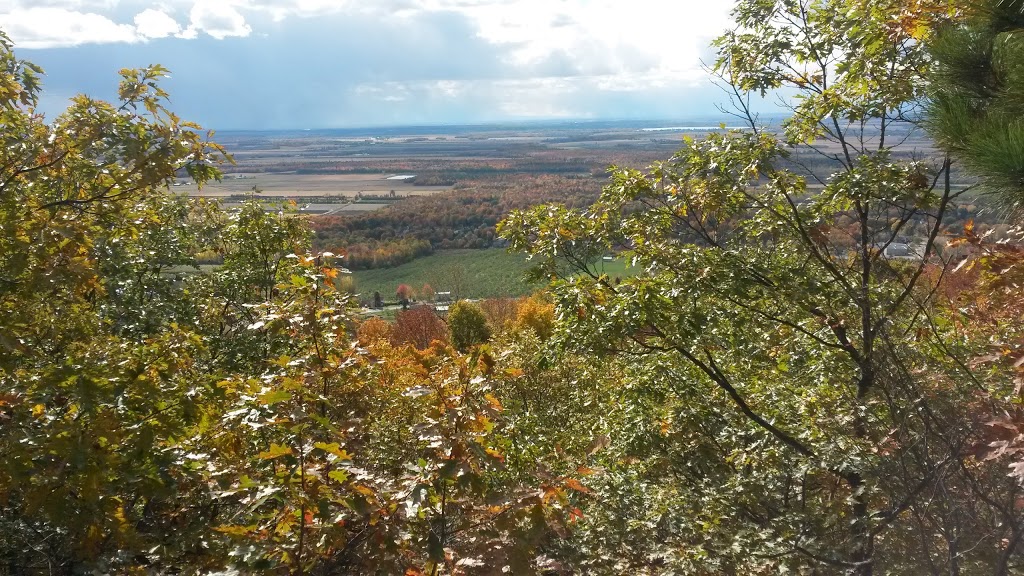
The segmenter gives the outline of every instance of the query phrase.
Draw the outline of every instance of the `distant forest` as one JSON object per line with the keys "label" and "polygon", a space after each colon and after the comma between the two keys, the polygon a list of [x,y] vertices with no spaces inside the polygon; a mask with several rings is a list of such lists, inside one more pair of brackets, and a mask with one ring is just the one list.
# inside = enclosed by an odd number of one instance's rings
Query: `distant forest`
{"label": "distant forest", "polygon": [[[318,216],[311,219],[317,248],[345,254],[347,267],[360,270],[397,266],[438,250],[455,249],[482,249],[504,246],[495,230],[496,225],[511,212],[540,204],[556,203],[572,208],[583,208],[596,201],[607,182],[607,169],[610,164],[637,165],[653,162],[662,149],[660,145],[650,152],[608,150],[603,156],[593,152],[584,157],[505,160],[444,161],[427,163],[423,161],[327,165],[314,168],[321,173],[372,172],[418,172],[414,183],[418,185],[456,185],[454,190],[433,195],[412,197],[377,211],[341,216]],[[980,231],[1006,231],[1006,211],[981,196],[972,201],[959,204],[949,216],[945,232],[959,234],[967,222],[974,222]],[[806,174],[813,174],[826,183],[837,165],[836,161],[808,147],[796,149],[782,164]],[[908,146],[894,150],[894,156],[909,160],[921,152]],[[971,181],[967,175],[954,172],[953,181],[966,187]],[[808,177],[810,187],[820,186],[812,175]],[[918,140],[917,144],[930,145],[927,141]],[[905,234],[916,232],[912,227]]]}

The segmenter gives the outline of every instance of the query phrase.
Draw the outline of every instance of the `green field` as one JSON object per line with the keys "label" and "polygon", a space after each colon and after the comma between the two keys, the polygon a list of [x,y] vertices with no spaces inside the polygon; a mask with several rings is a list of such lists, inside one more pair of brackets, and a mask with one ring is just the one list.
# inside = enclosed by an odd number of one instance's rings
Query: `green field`
{"label": "green field", "polygon": [[[509,253],[502,249],[456,250],[440,251],[434,254],[394,268],[359,271],[353,273],[356,291],[368,298],[377,290],[386,301],[394,300],[396,290],[399,284],[408,284],[418,293],[424,284],[429,284],[436,292],[451,291],[454,298],[490,298],[528,295],[541,288],[543,284],[529,284],[523,279],[530,265],[523,255]],[[604,262],[604,272],[612,276],[627,274],[625,264],[619,261]]]}
{"label": "green field", "polygon": [[378,290],[386,301],[394,300],[397,287],[401,284],[408,284],[418,293],[425,284],[429,284],[436,292],[449,291],[457,298],[488,298],[527,295],[537,290],[540,286],[527,284],[524,277],[530,265],[523,255],[509,253],[502,249],[482,250],[455,250],[441,251],[397,267],[353,272],[355,289],[366,298]]}

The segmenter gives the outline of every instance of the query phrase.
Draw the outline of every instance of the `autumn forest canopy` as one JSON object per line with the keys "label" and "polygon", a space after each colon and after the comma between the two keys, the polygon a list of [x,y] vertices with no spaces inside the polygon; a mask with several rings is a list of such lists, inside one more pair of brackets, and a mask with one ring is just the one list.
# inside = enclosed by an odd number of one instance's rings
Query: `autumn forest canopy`
{"label": "autumn forest canopy", "polygon": [[[212,184],[231,163],[230,150],[170,110],[161,66],[122,71],[116,102],[77,96],[58,118],[37,114],[44,72],[0,43],[0,574],[609,574],[852,574],[1006,575],[1024,573],[1024,239],[1019,208],[1024,198],[1024,0],[738,0],[709,72],[723,89],[723,102],[745,127],[686,139],[675,154],[648,166],[613,166],[599,192],[570,177],[525,177],[497,196],[454,190],[448,216],[424,199],[354,218],[316,218],[250,201],[235,206],[173,192],[179,177]],[[528,298],[407,307],[391,319],[367,316],[345,286],[349,266],[393,265],[442,247],[476,248],[496,242],[528,259],[543,288]],[[779,93],[793,95],[782,127],[767,128],[749,104]],[[1004,225],[984,229],[964,214],[966,206],[985,205]],[[898,148],[912,132],[927,135],[935,145],[911,155]],[[609,255],[630,266],[627,276],[603,273]],[[539,188],[565,185],[560,204]]]}

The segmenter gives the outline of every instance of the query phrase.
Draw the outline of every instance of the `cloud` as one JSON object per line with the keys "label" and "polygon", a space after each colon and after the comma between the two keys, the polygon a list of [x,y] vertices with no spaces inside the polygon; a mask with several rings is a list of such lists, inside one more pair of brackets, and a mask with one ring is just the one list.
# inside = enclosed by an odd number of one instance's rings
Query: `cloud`
{"label": "cloud", "polygon": [[[158,0],[96,0],[0,0],[0,26],[6,27],[17,43],[25,47],[73,46],[93,42],[129,42],[173,36],[193,40],[203,33],[217,39],[274,33],[301,20],[316,18],[337,21],[354,18],[368,21],[374,28],[383,29],[393,20],[419,20],[432,15],[457,14],[469,24],[470,34],[502,49],[504,61],[524,76],[631,75],[656,73],[670,79],[703,77],[698,61],[708,41],[727,26],[729,3],[704,0],[631,0],[627,5],[619,0],[327,0]],[[74,15],[88,9],[89,18],[82,19],[75,34],[47,30],[48,22],[33,15],[42,5]],[[116,14],[134,8],[134,24],[118,24]],[[188,23],[183,29],[170,15],[177,11],[188,14]]]}
{"label": "cloud", "polygon": [[221,40],[228,37],[244,37],[249,35],[252,31],[245,18],[234,6],[224,0],[198,0],[192,7],[190,13],[190,25],[181,36],[185,38],[193,38],[201,31],[216,39]]}
{"label": "cloud", "polygon": [[312,17],[350,11],[371,11],[381,8],[380,4],[395,4],[394,0],[390,2],[378,0],[379,4],[373,2],[363,3],[356,0],[247,0],[246,7],[251,10],[269,14],[274,21],[281,21],[291,17]]}
{"label": "cloud", "polygon": [[32,7],[0,15],[0,27],[22,48],[45,48],[57,46],[75,46],[92,43],[109,42],[134,42],[140,40],[135,27],[127,24],[118,24],[105,16],[90,12],[81,12],[58,7]]}
{"label": "cloud", "polygon": [[73,41],[45,31],[52,23],[39,17],[34,29],[24,27],[14,38],[20,47],[49,48],[24,55],[48,69],[47,88],[65,94],[83,91],[109,99],[108,75],[119,68],[164,63],[175,75],[167,84],[177,113],[218,128],[275,128],[503,120],[551,117],[670,117],[708,108],[722,97],[709,88],[699,60],[708,56],[708,40],[727,26],[729,3],[702,0],[510,0],[0,0],[0,28],[9,14],[25,15],[42,1],[55,5],[48,8],[95,14],[103,20],[105,33],[80,34]]}
{"label": "cloud", "polygon": [[[46,89],[68,93],[85,92],[105,100],[115,96],[116,70],[125,67],[137,67],[159,62],[174,74],[163,86],[172,94],[174,110],[183,117],[217,128],[279,128],[355,124],[401,123],[407,118],[420,122],[471,115],[478,120],[475,110],[461,110],[462,101],[489,114],[486,103],[473,100],[453,101],[445,97],[419,101],[419,94],[401,92],[394,83],[450,82],[449,86],[478,79],[496,80],[516,74],[504,61],[502,49],[476,36],[471,21],[456,12],[426,12],[413,16],[381,20],[366,13],[275,22],[268,15],[248,21],[255,33],[246,38],[218,40],[204,33],[189,41],[169,37],[131,45],[95,44],[69,49],[56,48],[23,54],[47,70]],[[356,85],[380,86],[376,93],[355,94],[350,91]],[[52,105],[46,110],[51,117],[59,108]]]}
{"label": "cloud", "polygon": [[170,36],[178,35],[182,33],[181,27],[178,22],[166,13],[160,10],[152,9],[146,9],[134,17],[135,28],[139,36],[151,39],[164,38]]}
{"label": "cloud", "polygon": [[61,8],[74,11],[106,11],[116,6],[120,0],[0,0],[0,12],[6,13],[12,11],[33,8]]}
{"label": "cloud", "polygon": [[[81,46],[87,44],[135,43],[174,36],[183,39],[195,39],[201,32],[219,40],[231,37],[242,37],[250,35],[252,29],[239,9],[229,0],[196,0],[190,4],[188,27],[184,28],[167,12],[176,7],[189,8],[179,0],[157,6],[140,0],[32,0],[31,5],[25,5],[25,0],[0,0],[0,26],[20,48],[37,49]],[[137,13],[122,14],[126,10],[137,9],[149,5]]]}
{"label": "cloud", "polygon": [[[481,37],[491,42],[508,45],[510,62],[525,68],[557,58],[572,62],[573,67],[583,73],[601,75],[610,73],[628,75],[655,73],[672,78],[701,77],[699,54],[708,41],[722,32],[727,25],[730,3],[704,0],[632,0],[627,4],[617,0],[520,0],[515,3],[485,0],[460,8],[476,23]],[[441,0],[454,5],[459,0]]]}
{"label": "cloud", "polygon": [[[365,114],[380,114],[383,109],[400,116],[416,114],[421,110],[465,110],[463,121],[512,120],[530,120],[543,118],[582,119],[601,117],[628,118],[667,118],[713,111],[717,91],[707,83],[695,83],[688,80],[667,80],[641,75],[624,79],[619,76],[548,77],[511,79],[364,83],[352,87],[343,99],[350,109],[365,110]],[[486,114],[478,118],[468,115],[482,111]],[[421,122],[431,122],[428,115],[417,119]],[[688,102],[689,111],[682,108],[683,102]],[[342,122],[352,122],[348,117]]]}

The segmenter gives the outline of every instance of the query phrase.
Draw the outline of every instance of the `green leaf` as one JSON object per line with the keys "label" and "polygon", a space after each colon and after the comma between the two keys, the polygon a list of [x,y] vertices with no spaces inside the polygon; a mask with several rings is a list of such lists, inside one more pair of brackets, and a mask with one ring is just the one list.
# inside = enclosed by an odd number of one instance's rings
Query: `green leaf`
{"label": "green leaf", "polygon": [[275,390],[263,394],[258,397],[258,400],[262,405],[271,406],[278,403],[290,400],[292,397],[291,393],[281,390]]}

